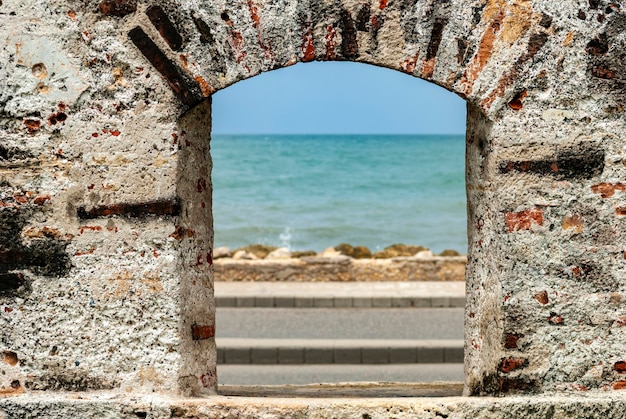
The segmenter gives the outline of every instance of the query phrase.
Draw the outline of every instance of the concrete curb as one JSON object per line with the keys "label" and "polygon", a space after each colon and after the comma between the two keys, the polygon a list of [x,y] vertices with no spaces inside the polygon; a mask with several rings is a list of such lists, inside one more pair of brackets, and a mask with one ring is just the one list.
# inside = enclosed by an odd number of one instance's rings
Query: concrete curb
{"label": "concrete curb", "polygon": [[465,282],[398,282],[312,283],[274,282],[215,282],[215,297],[217,307],[318,308],[390,308],[415,307],[419,308],[458,307],[465,307]]}
{"label": "concrete curb", "polygon": [[454,296],[446,297],[339,297],[313,296],[238,296],[216,296],[216,307],[278,308],[400,308],[404,307],[427,308],[457,308],[465,306],[465,297]]}
{"label": "concrete curb", "polygon": [[463,363],[463,340],[371,340],[275,339],[221,338],[216,338],[218,364],[404,364],[427,363]]}

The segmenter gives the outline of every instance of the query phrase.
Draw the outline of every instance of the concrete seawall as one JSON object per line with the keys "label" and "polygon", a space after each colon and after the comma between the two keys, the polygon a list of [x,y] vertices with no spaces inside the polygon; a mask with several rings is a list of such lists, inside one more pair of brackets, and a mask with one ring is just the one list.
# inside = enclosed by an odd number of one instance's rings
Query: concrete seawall
{"label": "concrete seawall", "polygon": [[215,281],[231,282],[244,281],[274,282],[279,281],[308,282],[348,282],[393,281],[397,282],[412,281],[463,281],[465,277],[465,271],[467,260],[466,256],[446,257],[437,256],[428,258],[401,257],[389,259],[354,259],[343,256],[336,257],[312,257],[272,260],[240,260],[227,258],[215,260],[214,267]]}

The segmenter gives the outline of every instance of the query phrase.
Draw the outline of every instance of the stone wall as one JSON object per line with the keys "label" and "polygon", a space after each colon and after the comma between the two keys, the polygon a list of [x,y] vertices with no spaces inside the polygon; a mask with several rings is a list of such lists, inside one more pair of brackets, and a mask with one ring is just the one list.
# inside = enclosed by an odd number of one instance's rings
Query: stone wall
{"label": "stone wall", "polygon": [[0,232],[0,347],[5,361],[0,364],[0,393],[9,395],[34,390],[112,389],[132,393],[211,393],[216,387],[211,250],[212,246],[210,132],[210,95],[236,82],[270,70],[312,60],[345,60],[382,66],[430,81],[464,97],[468,106],[467,134],[468,250],[466,329],[466,394],[623,389],[625,385],[626,261],[624,102],[626,11],[621,3],[605,1],[436,0],[246,0],[4,0],[0,2]]}

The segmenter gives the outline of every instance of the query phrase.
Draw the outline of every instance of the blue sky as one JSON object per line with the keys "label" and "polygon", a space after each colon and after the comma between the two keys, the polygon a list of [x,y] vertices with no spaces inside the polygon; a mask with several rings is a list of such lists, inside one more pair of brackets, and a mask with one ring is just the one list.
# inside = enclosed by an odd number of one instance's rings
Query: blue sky
{"label": "blue sky", "polygon": [[213,95],[213,134],[224,134],[461,134],[465,132],[465,102],[457,96],[438,86],[396,71],[363,64],[343,62],[311,62],[269,72],[235,84]]}

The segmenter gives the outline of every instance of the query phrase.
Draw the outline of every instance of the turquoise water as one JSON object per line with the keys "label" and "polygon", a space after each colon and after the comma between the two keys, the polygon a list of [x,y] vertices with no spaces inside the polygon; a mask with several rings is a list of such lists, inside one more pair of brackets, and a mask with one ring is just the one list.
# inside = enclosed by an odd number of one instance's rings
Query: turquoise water
{"label": "turquoise water", "polygon": [[466,205],[464,171],[464,137],[459,135],[443,136],[413,135],[214,135],[211,144],[213,164],[215,246],[238,247],[253,243],[288,247],[292,250],[320,250],[345,242],[355,245],[364,245],[375,251],[395,243],[424,245],[437,252],[450,247],[465,254],[467,248],[466,227]]}

